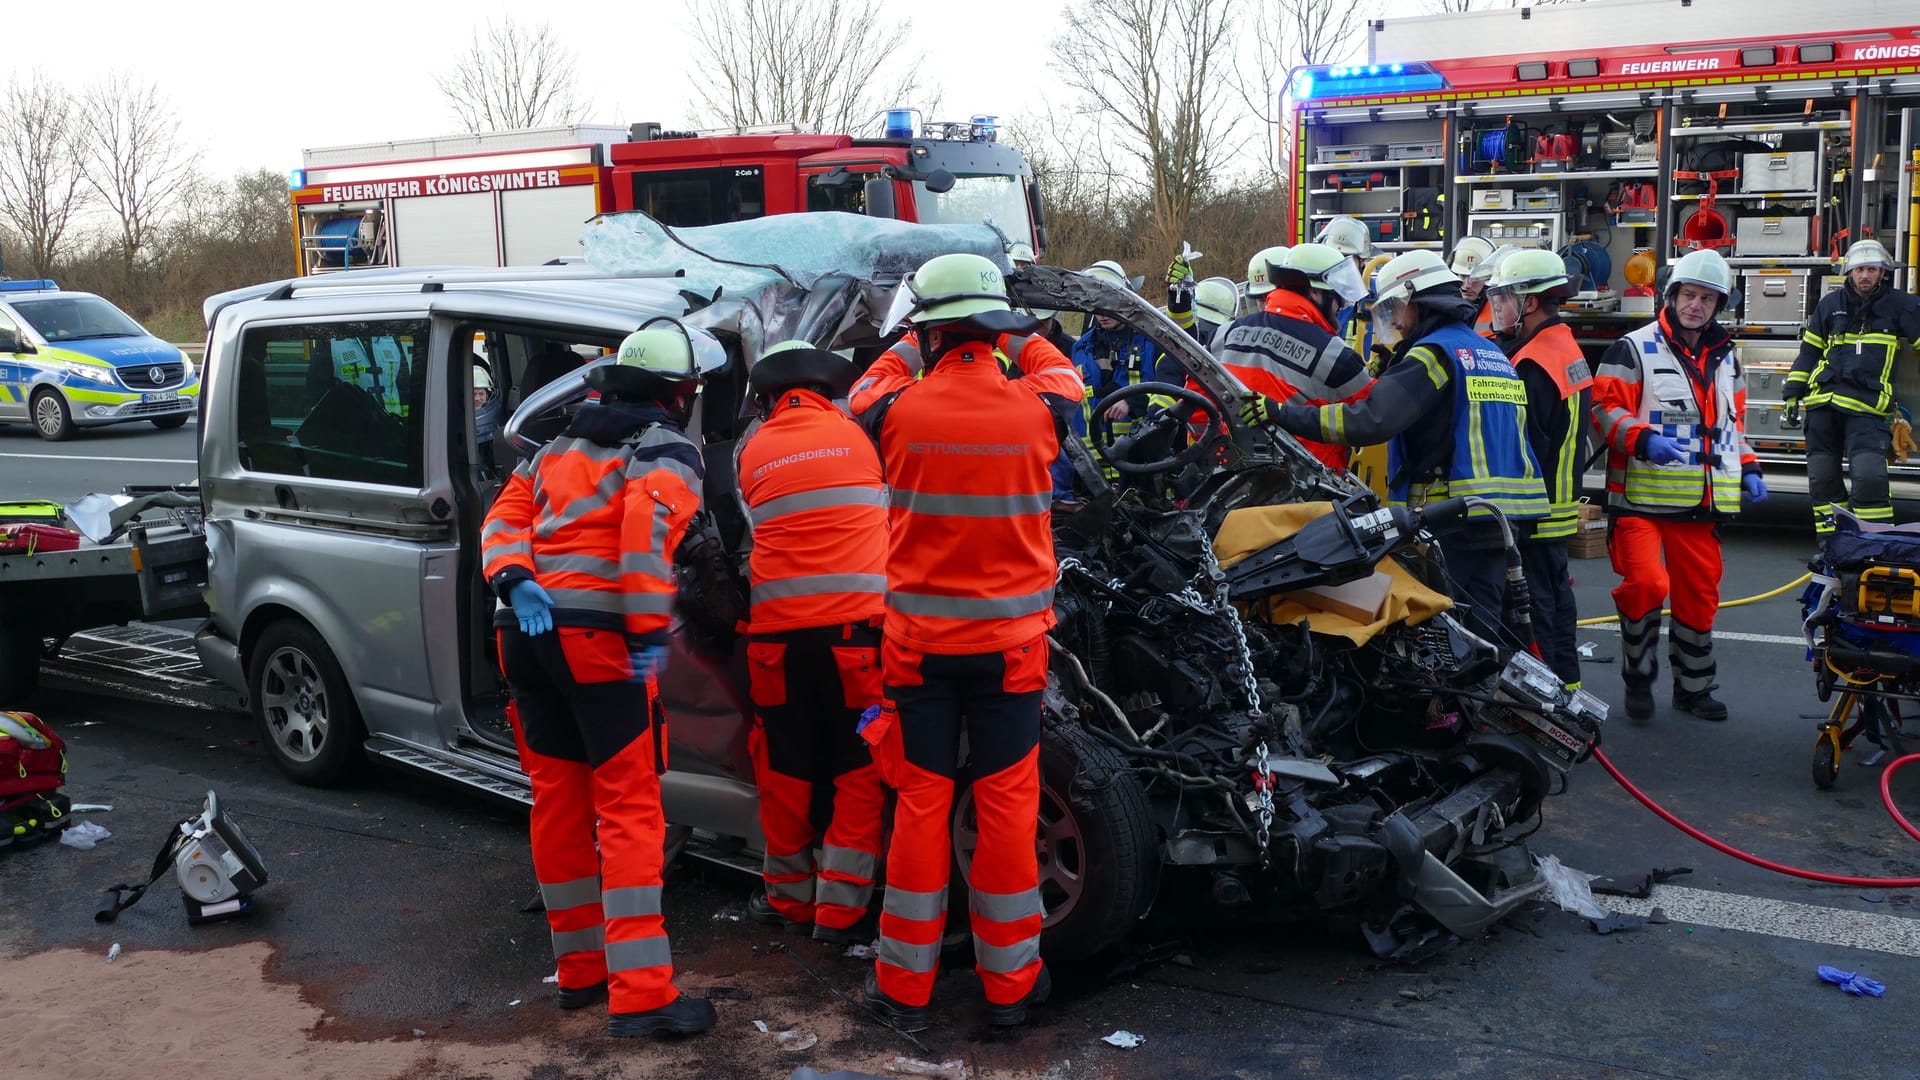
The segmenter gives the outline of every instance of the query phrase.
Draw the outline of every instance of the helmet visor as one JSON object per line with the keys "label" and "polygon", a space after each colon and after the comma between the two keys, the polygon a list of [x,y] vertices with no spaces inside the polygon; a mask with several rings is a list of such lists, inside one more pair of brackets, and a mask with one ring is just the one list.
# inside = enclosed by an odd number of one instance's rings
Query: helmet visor
{"label": "helmet visor", "polygon": [[1371,308],[1374,343],[1391,348],[1399,343],[1401,333],[1395,324],[1400,314],[1408,305],[1408,299],[1403,294],[1393,298],[1376,301]]}
{"label": "helmet visor", "polygon": [[1339,299],[1341,306],[1351,305],[1366,297],[1368,292],[1359,270],[1349,257],[1327,271],[1321,276],[1325,284]]}
{"label": "helmet visor", "polygon": [[1520,325],[1524,301],[1520,294],[1511,285],[1488,290],[1492,329],[1497,333],[1504,333]]}

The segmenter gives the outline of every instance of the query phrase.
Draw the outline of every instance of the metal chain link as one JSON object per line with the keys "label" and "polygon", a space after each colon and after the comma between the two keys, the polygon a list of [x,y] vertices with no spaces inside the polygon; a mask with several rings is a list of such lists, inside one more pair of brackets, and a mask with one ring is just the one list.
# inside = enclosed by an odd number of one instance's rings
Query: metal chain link
{"label": "metal chain link", "polygon": [[1256,746],[1254,754],[1254,808],[1258,823],[1256,839],[1264,860],[1269,844],[1271,827],[1275,814],[1272,793],[1272,774],[1269,763],[1269,751],[1264,739]]}

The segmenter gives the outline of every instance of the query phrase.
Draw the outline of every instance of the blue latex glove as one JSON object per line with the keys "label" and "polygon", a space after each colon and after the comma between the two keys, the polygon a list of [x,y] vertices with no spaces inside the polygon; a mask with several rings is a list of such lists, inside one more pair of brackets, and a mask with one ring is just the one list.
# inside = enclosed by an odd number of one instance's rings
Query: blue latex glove
{"label": "blue latex glove", "polygon": [[1645,456],[1647,460],[1656,465],[1678,464],[1685,461],[1687,455],[1673,440],[1659,433],[1652,433],[1648,439]]}
{"label": "blue latex glove", "polygon": [[1848,993],[1857,996],[1868,996],[1881,997],[1886,989],[1884,984],[1853,972],[1844,972],[1830,966],[1822,965],[1818,969],[1818,975],[1824,981],[1835,984]]}
{"label": "blue latex glove", "polygon": [[1747,501],[1753,503],[1764,502],[1768,496],[1768,491],[1761,475],[1757,473],[1748,473],[1743,475],[1743,488]]}
{"label": "blue latex glove", "polygon": [[532,636],[551,631],[554,626],[551,610],[554,601],[545,589],[532,579],[525,579],[514,583],[507,591],[507,599],[519,621],[521,631],[527,635]]}
{"label": "blue latex glove", "polygon": [[633,671],[633,680],[657,679],[665,674],[668,664],[670,650],[666,645],[654,644],[645,646],[630,653],[630,661]]}

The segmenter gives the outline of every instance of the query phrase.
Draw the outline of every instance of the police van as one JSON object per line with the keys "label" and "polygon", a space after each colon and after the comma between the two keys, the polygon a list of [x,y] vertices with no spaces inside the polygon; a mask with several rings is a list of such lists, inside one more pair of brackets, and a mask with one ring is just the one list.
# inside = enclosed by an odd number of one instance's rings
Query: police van
{"label": "police van", "polygon": [[0,281],[0,423],[31,422],[42,437],[54,442],[70,438],[78,428],[146,421],[161,429],[180,428],[195,411],[200,387],[197,373],[180,350],[157,338],[104,298],[89,293],[61,291],[53,280]]}

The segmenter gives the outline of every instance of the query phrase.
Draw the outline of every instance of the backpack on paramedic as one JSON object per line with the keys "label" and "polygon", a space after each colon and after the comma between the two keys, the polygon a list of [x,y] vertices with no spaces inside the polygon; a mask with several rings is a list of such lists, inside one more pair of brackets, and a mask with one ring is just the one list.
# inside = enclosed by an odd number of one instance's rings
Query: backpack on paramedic
{"label": "backpack on paramedic", "polygon": [[37,714],[0,710],[0,848],[19,841],[45,838],[65,827],[69,802],[61,790],[66,776],[65,743]]}

